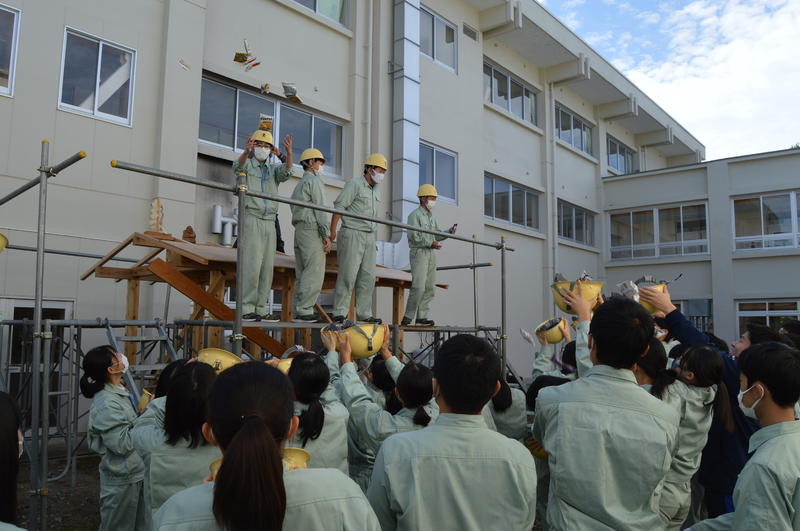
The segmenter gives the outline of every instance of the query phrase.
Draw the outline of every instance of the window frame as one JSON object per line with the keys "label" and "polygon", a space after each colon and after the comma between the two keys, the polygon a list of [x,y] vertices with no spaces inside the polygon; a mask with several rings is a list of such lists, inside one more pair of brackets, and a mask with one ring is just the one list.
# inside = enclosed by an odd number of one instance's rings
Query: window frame
{"label": "window frame", "polygon": [[[800,188],[790,190],[784,190],[732,197],[731,200],[733,249],[735,253],[744,253],[756,251],[775,251],[800,248]],[[788,194],[790,203],[790,221],[792,226],[790,232],[774,234],[764,234],[764,199]],[[754,199],[759,198],[759,219],[761,231],[761,236],[736,236],[736,202],[740,200]],[[792,239],[792,244],[779,246],[766,246],[766,242]],[[738,243],[757,242],[761,244],[759,247],[739,248]]]}
{"label": "window frame", "polygon": [[[791,318],[800,319],[800,299],[795,299],[790,298],[786,299],[736,299],[736,318],[737,338],[744,332],[741,329],[741,318],[752,317],[764,317],[766,321],[766,326],[770,326],[770,318],[790,317]],[[770,310],[769,305],[775,303],[785,303],[793,301],[796,305],[796,310]],[[765,310],[741,310],[740,307],[743,304],[761,303],[765,304]]]}
{"label": "window frame", "polygon": [[322,12],[318,8],[319,0],[313,0],[314,4],[314,9],[310,8],[302,3],[298,0],[293,0],[293,3],[299,5],[300,9],[305,9],[315,14],[344,27],[349,29],[350,9],[350,0],[342,0],[343,4],[342,17],[345,21],[336,20]]}
{"label": "window frame", "polygon": [[[63,38],[61,61],[61,67],[59,79],[58,100],[57,109],[112,123],[129,127],[133,126],[137,53],[136,49],[69,26],[65,26]],[[80,107],[62,102],[62,98],[67,42],[68,37],[70,33],[78,37],[97,42],[99,46],[95,88],[94,106],[91,112]],[[131,54],[131,70],[128,105],[128,118],[124,119],[117,116],[99,111],[98,103],[99,81],[101,74],[101,66],[103,54],[103,48],[105,44]]]}
{"label": "window frame", "polygon": [[[487,179],[492,180],[492,216],[488,215],[485,208],[484,209],[484,218],[500,223],[505,223],[517,227],[538,232],[541,232],[541,204],[540,199],[543,194],[535,189],[522,185],[488,172],[484,172],[484,187]],[[523,202],[524,207],[523,218],[528,220],[528,203],[527,198],[529,194],[536,198],[536,217],[534,226],[513,222],[513,193],[515,188],[525,192],[525,199]],[[509,219],[499,218],[495,216],[495,182],[499,181],[509,185],[508,200],[508,205]],[[485,191],[484,193],[484,207],[485,207]]]}
{"label": "window frame", "polygon": [[[606,152],[607,167],[612,170],[620,174],[629,174],[635,172],[635,157],[636,151],[626,145],[611,135],[607,135]],[[630,154],[630,168],[626,168],[626,170],[622,170],[613,166],[611,163],[611,143],[617,144],[617,154],[620,155],[620,149]]]}
{"label": "window frame", "polygon": [[[702,201],[665,205],[654,207],[645,207],[608,212],[608,229],[607,233],[608,239],[608,261],[643,260],[680,256],[701,256],[710,254],[709,219],[708,204]],[[684,229],[683,208],[703,206],[705,215],[705,229],[706,239],[684,240]],[[659,214],[662,209],[673,209],[680,208],[681,237],[680,241],[672,242],[660,242],[660,218]],[[653,220],[653,243],[645,244],[633,244],[633,213],[650,212]],[[631,234],[631,245],[612,246],[612,216],[620,215],[627,214],[630,220]],[[661,254],[661,246],[671,246],[679,246],[681,253],[669,254]],[[688,253],[683,249],[697,245],[705,245],[706,250],[702,252]],[[648,250],[654,248],[654,254],[649,256],[633,256],[637,250]],[[622,251],[630,249],[630,255],[625,257],[614,257],[614,251]]]}
{"label": "window frame", "polygon": [[[431,55],[429,55],[420,48],[420,54],[437,64],[457,74],[458,72],[458,62],[459,58],[458,47],[458,26],[441,16],[431,9],[420,4],[419,10],[428,14],[433,18],[433,30],[431,38]],[[436,21],[438,18],[445,26],[449,26],[453,30],[455,39],[454,44],[454,65],[450,66],[436,57]]]}
{"label": "window frame", "polygon": [[[201,79],[235,90],[235,110],[233,136],[233,147],[208,140],[199,137],[199,115],[198,119],[198,142],[225,150],[233,151],[237,156],[242,153],[243,149],[238,147],[239,104],[241,92],[266,100],[274,104],[275,109],[272,130],[277,143],[281,134],[281,111],[284,106],[296,112],[311,115],[311,126],[310,135],[313,148],[316,120],[323,120],[341,128],[341,143],[339,157],[341,169],[341,174],[332,173],[333,166],[325,165],[325,172],[323,176],[343,181],[345,172],[344,157],[346,136],[345,131],[345,125],[340,121],[314,113],[313,111],[299,106],[287,104],[278,99],[265,96],[247,88],[225,82],[203,74]],[[292,167],[303,169],[299,162],[295,162]]]}
{"label": "window frame", "polygon": [[[597,247],[596,241],[597,213],[560,198],[557,198],[557,202],[556,206],[557,210],[557,223],[556,232],[559,239],[593,248]],[[562,205],[567,205],[573,209],[572,222],[572,228],[573,236],[576,232],[577,225],[576,220],[577,216],[575,214],[580,211],[584,213],[585,219],[591,217],[592,220],[591,235],[592,242],[581,241],[576,238],[562,235],[561,228],[563,216],[561,215]],[[585,223],[583,229],[584,234],[588,233]]]}
{"label": "window frame", "polygon": [[[594,132],[597,126],[560,103],[556,102],[554,106],[554,134],[556,139],[589,156],[594,157],[594,149],[595,145]],[[560,111],[562,111],[570,116],[570,141],[564,140],[561,136]],[[581,148],[575,145],[573,132],[575,128],[574,123],[577,119],[581,124]],[[585,149],[584,141],[587,136],[590,140],[589,150]],[[588,128],[588,136],[586,133]]]}
{"label": "window frame", "polygon": [[7,89],[0,87],[0,96],[13,97],[16,74],[16,69],[18,50],[18,44],[21,25],[22,10],[4,4],[0,4],[0,10],[10,12],[14,17],[14,21],[12,27],[11,50],[9,60],[9,81]]}
{"label": "window frame", "polygon": [[[491,69],[490,78],[489,95],[488,100],[484,97],[484,102],[512,117],[515,119],[539,128],[539,95],[541,91],[537,89],[532,85],[513,75],[507,70],[498,66],[485,57],[483,63],[483,68],[487,67]],[[494,101],[495,71],[506,77],[507,99],[508,107],[503,107]],[[515,114],[511,109],[511,90],[512,82],[522,86],[523,92],[523,116],[521,117]],[[525,110],[526,93],[530,93],[533,97],[532,109],[533,113],[533,120],[527,120]]]}
{"label": "window frame", "polygon": [[439,193],[438,200],[458,205],[459,181],[458,153],[441,147],[426,141],[420,139],[419,144],[420,147],[424,146],[433,149],[433,181],[431,184],[436,188],[436,153],[437,151],[454,158],[454,168],[455,169],[454,182],[455,198],[450,198]]}

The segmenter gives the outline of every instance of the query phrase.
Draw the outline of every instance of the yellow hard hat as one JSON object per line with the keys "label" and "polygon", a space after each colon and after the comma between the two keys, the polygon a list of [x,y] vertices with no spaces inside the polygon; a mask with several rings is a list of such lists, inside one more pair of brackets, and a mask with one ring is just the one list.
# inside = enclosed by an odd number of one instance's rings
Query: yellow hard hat
{"label": "yellow hard hat", "polygon": [[[553,294],[555,302],[560,309],[566,313],[571,314],[576,313],[564,299],[560,292],[561,288],[576,294],[578,287],[576,282],[564,281],[560,281],[551,285],[551,290]],[[597,299],[605,283],[596,281],[581,281],[582,295],[584,299],[591,302]]]}
{"label": "yellow hard hat", "polygon": [[365,166],[374,166],[379,167],[385,170],[388,170],[388,162],[385,156],[379,153],[375,153],[368,156],[364,163]]}
{"label": "yellow hard hat", "polygon": [[282,458],[285,470],[290,470],[307,468],[311,455],[308,451],[302,449],[285,447],[282,451]]}
{"label": "yellow hard hat", "polygon": [[285,358],[287,359],[282,359],[278,362],[277,367],[278,370],[287,375],[291,367],[293,360],[293,358]]}
{"label": "yellow hard hat", "polygon": [[[639,302],[648,312],[648,313],[653,314],[659,311],[650,303],[640,299]],[[649,287],[655,289],[660,292],[663,293],[667,287],[667,283],[661,283],[659,284],[644,286],[641,287]]]}
{"label": "yellow hard hat", "polygon": [[215,348],[207,348],[199,351],[197,355],[198,361],[210,365],[218,373],[219,373],[232,366],[242,362],[242,360],[233,353],[223,349]]}
{"label": "yellow hard hat", "polygon": [[360,323],[362,324],[356,324],[343,330],[349,337],[353,358],[369,358],[380,350],[383,344],[385,336],[387,332],[387,325]]}
{"label": "yellow hard hat", "polygon": [[140,414],[143,413],[155,395],[148,390],[144,389],[139,400],[138,405],[138,410]]}
{"label": "yellow hard hat", "polygon": [[258,141],[269,143],[270,145],[274,145],[274,140],[272,134],[269,132],[261,130],[256,130],[250,137],[251,140]]}
{"label": "yellow hard hat", "polygon": [[313,159],[320,159],[325,161],[325,157],[320,150],[313,148],[308,148],[303,151],[300,158],[300,162]]}
{"label": "yellow hard hat", "polygon": [[424,197],[429,196],[438,197],[438,193],[436,189],[433,185],[429,184],[424,184],[419,187],[417,194],[417,197]]}
{"label": "yellow hard hat", "polygon": [[6,236],[1,233],[0,234],[0,252],[1,252],[6,248],[8,244],[8,240]]}
{"label": "yellow hard hat", "polygon": [[561,342],[564,338],[563,332],[559,325],[564,319],[554,318],[541,323],[536,327],[535,332],[537,335],[543,337],[547,342],[547,343],[552,345]]}

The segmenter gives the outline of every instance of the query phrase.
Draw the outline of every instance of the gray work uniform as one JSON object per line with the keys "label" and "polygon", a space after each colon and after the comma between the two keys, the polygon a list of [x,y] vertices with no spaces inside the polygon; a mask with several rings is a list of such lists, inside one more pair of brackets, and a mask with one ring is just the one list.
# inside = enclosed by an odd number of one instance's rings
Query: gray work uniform
{"label": "gray work uniform", "polygon": [[[411,320],[427,318],[430,304],[434,296],[436,276],[436,251],[431,247],[434,241],[443,241],[446,237],[408,230],[409,255],[412,275],[412,283],[406,308],[404,318]],[[429,210],[421,205],[409,215],[406,224],[432,230],[440,230],[436,219]]]}

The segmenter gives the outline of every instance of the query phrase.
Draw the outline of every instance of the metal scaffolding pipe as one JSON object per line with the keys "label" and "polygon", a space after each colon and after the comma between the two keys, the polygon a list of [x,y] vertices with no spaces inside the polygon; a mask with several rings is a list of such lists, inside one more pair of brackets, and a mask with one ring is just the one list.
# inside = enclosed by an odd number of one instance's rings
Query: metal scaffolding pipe
{"label": "metal scaffolding pipe", "polygon": [[[90,253],[86,253],[75,251],[52,249],[46,249],[43,251],[48,254],[52,254],[96,259],[101,259],[105,256]],[[37,247],[17,245],[9,245],[5,248],[13,250],[30,251],[35,252]],[[121,257],[113,257],[109,260],[133,263],[138,263],[137,259]]]}
{"label": "metal scaffolding pipe", "polygon": [[[440,266],[436,268],[436,271],[461,270],[466,269],[474,269],[486,267],[492,267],[494,264],[491,262],[484,262],[482,263],[475,263],[454,265]],[[406,269],[405,272],[410,272],[410,269]]]}
{"label": "metal scaffolding pipe", "polygon": [[507,362],[507,341],[508,337],[507,322],[507,308],[506,285],[506,259],[505,236],[501,236],[501,325],[501,331],[498,337],[500,344],[501,367],[503,377],[505,379]]}
{"label": "metal scaffolding pipe", "polygon": [[45,163],[39,167],[40,176],[30,180],[5,196],[0,201],[0,206],[6,203],[40,183],[42,170],[49,177],[54,176],[67,167],[86,157],[87,155],[85,151],[80,151],[56,165],[52,167],[45,167]]}
{"label": "metal scaffolding pipe", "polygon": [[236,284],[235,289],[236,299],[235,318],[233,332],[231,339],[234,354],[240,358],[243,348],[244,336],[242,332],[243,311],[244,305],[244,284],[243,280],[244,276],[245,244],[244,238],[247,231],[245,230],[246,216],[245,210],[246,200],[246,194],[248,190],[246,176],[245,172],[237,175],[237,185],[236,190],[238,205],[238,212],[241,217],[238,221],[237,259],[236,266]]}
{"label": "metal scaffolding pipe", "polygon": [[81,150],[59,163],[47,169],[47,173],[52,176],[56,175],[66,168],[74,164],[87,156],[87,154],[85,151]]}

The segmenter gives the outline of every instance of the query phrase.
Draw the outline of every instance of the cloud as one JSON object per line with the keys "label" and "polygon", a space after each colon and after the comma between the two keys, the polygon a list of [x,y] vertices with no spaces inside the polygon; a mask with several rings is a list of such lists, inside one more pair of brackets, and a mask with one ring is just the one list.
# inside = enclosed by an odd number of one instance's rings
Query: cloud
{"label": "cloud", "polygon": [[567,27],[573,31],[577,31],[581,24],[581,21],[578,19],[577,12],[571,11],[564,14],[562,21]]}
{"label": "cloud", "polygon": [[569,9],[573,9],[584,4],[586,0],[566,0],[563,5],[564,8]]}
{"label": "cloud", "polygon": [[695,0],[665,15],[658,29],[667,39],[667,49],[663,59],[656,61],[646,55],[631,56],[630,37],[620,36],[612,62],[646,93],[707,146],[707,159],[718,158],[786,148],[800,140],[800,106],[797,95],[800,84],[800,63],[796,61],[798,36],[797,29],[800,25],[800,2],[793,0]]}
{"label": "cloud", "polygon": [[642,11],[635,16],[640,20],[646,24],[654,24],[658,23],[661,19],[661,15],[659,13],[652,11]]}
{"label": "cloud", "polygon": [[602,33],[598,32],[590,32],[585,35],[584,39],[587,43],[593,47],[597,47],[603,45],[612,40],[614,35],[612,31],[608,29],[608,31]]}

